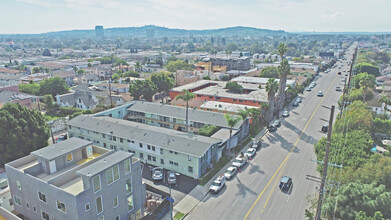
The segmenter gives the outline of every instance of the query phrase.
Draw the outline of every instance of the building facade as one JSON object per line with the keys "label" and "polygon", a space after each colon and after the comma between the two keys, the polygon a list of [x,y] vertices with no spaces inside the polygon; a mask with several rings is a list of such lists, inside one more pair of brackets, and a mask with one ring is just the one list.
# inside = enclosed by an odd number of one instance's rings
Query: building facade
{"label": "building facade", "polygon": [[140,161],[128,153],[111,151],[94,145],[88,141],[77,138],[72,138],[32,152],[29,156],[24,157],[6,164],[7,174],[15,211],[28,219],[42,219],[46,220],[55,219],[97,219],[101,220],[108,219],[139,219],[143,216],[145,197],[145,186],[142,182],[141,172],[142,170]]}

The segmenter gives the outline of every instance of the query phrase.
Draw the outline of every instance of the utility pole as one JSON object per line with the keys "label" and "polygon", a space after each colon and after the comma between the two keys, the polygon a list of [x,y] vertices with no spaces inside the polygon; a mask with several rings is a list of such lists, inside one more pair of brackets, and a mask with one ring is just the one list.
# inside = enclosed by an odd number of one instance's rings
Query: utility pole
{"label": "utility pole", "polygon": [[320,220],[321,215],[321,211],[322,201],[324,193],[324,189],[326,180],[328,164],[329,151],[331,139],[331,135],[333,120],[335,107],[333,104],[331,107],[331,111],[330,115],[328,132],[327,137],[326,150],[323,167],[323,174],[320,189],[318,202],[316,216],[315,220]]}

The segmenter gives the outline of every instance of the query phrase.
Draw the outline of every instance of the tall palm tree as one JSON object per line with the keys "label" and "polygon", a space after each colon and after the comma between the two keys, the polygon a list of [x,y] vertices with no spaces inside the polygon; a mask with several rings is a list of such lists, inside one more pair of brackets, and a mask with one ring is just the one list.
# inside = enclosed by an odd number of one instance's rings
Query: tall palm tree
{"label": "tall palm tree", "polygon": [[273,78],[270,78],[266,84],[266,88],[265,88],[268,95],[268,110],[266,119],[269,123],[271,121],[274,111],[274,107],[275,95],[278,89],[278,85],[277,81]]}
{"label": "tall palm tree", "polygon": [[190,92],[187,90],[183,90],[183,93],[179,94],[175,97],[175,100],[182,100],[186,102],[186,132],[188,132],[188,110],[189,104],[188,106],[189,101],[195,98],[195,94]]}
{"label": "tall palm tree", "polygon": [[277,101],[277,107],[276,111],[281,111],[283,108],[285,100],[285,93],[287,77],[290,73],[290,67],[288,62],[289,61],[285,59],[283,60],[282,60],[280,65],[278,68],[279,80],[280,78],[279,85]]}
{"label": "tall palm tree", "polygon": [[278,52],[281,58],[281,62],[283,59],[284,54],[287,52],[287,47],[284,43],[280,43],[278,47]]}
{"label": "tall palm tree", "polygon": [[242,119],[239,117],[235,117],[231,115],[227,114],[225,115],[224,115],[226,119],[226,121],[230,129],[229,132],[230,132],[228,144],[227,149],[229,153],[230,151],[230,145],[232,134],[232,130],[235,125],[236,127],[236,124]]}

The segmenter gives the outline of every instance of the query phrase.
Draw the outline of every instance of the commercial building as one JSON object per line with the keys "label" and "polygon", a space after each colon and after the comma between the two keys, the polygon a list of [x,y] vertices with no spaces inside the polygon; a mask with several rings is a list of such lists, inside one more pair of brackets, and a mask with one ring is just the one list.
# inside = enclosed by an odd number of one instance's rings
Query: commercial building
{"label": "commercial building", "polygon": [[[236,78],[231,79],[231,81],[239,83],[250,84],[254,84],[262,86],[266,86],[267,83],[270,78],[258,77],[240,76],[238,77],[234,77]],[[289,86],[295,87],[296,85],[295,81],[293,80],[287,80],[286,83],[287,88]],[[279,82],[279,79],[275,79],[276,82]]]}
{"label": "commercial building", "polygon": [[108,116],[96,115],[89,116],[87,115],[81,115],[68,121],[68,133],[70,137],[78,137],[92,142],[97,146],[134,153],[134,156],[149,164],[162,167],[168,170],[172,170],[191,177],[198,178],[206,173],[207,168],[222,156],[222,151],[225,145],[222,145],[223,141],[220,139],[181,132],[171,129],[148,125],[122,119],[120,118],[125,114],[127,105],[107,111]]}
{"label": "commercial building", "polygon": [[29,155],[11,162],[5,165],[12,197],[14,202],[15,212],[19,213],[28,219],[70,219],[74,220],[83,219],[140,219],[144,214],[145,186],[142,182],[141,172],[142,170],[140,160],[125,152],[116,152],[93,145],[91,142],[77,138],[71,138],[66,140],[35,151]]}
{"label": "commercial building", "polygon": [[251,68],[250,57],[238,57],[240,58],[232,57],[218,57],[216,58],[212,57],[208,57],[210,58],[206,58],[202,61],[207,62],[211,62],[212,64],[212,66],[225,66],[228,68],[225,70],[229,71],[232,70],[236,70],[245,71],[250,69]]}

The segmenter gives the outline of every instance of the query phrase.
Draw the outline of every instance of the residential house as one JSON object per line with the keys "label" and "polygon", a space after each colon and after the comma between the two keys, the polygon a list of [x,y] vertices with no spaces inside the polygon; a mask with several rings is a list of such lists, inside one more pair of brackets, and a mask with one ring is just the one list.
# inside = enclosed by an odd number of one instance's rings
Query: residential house
{"label": "residential house", "polygon": [[25,106],[31,109],[39,109],[39,97],[37,96],[25,93],[17,92],[6,90],[0,90],[0,104],[3,105],[7,103],[17,103],[23,106]]}

